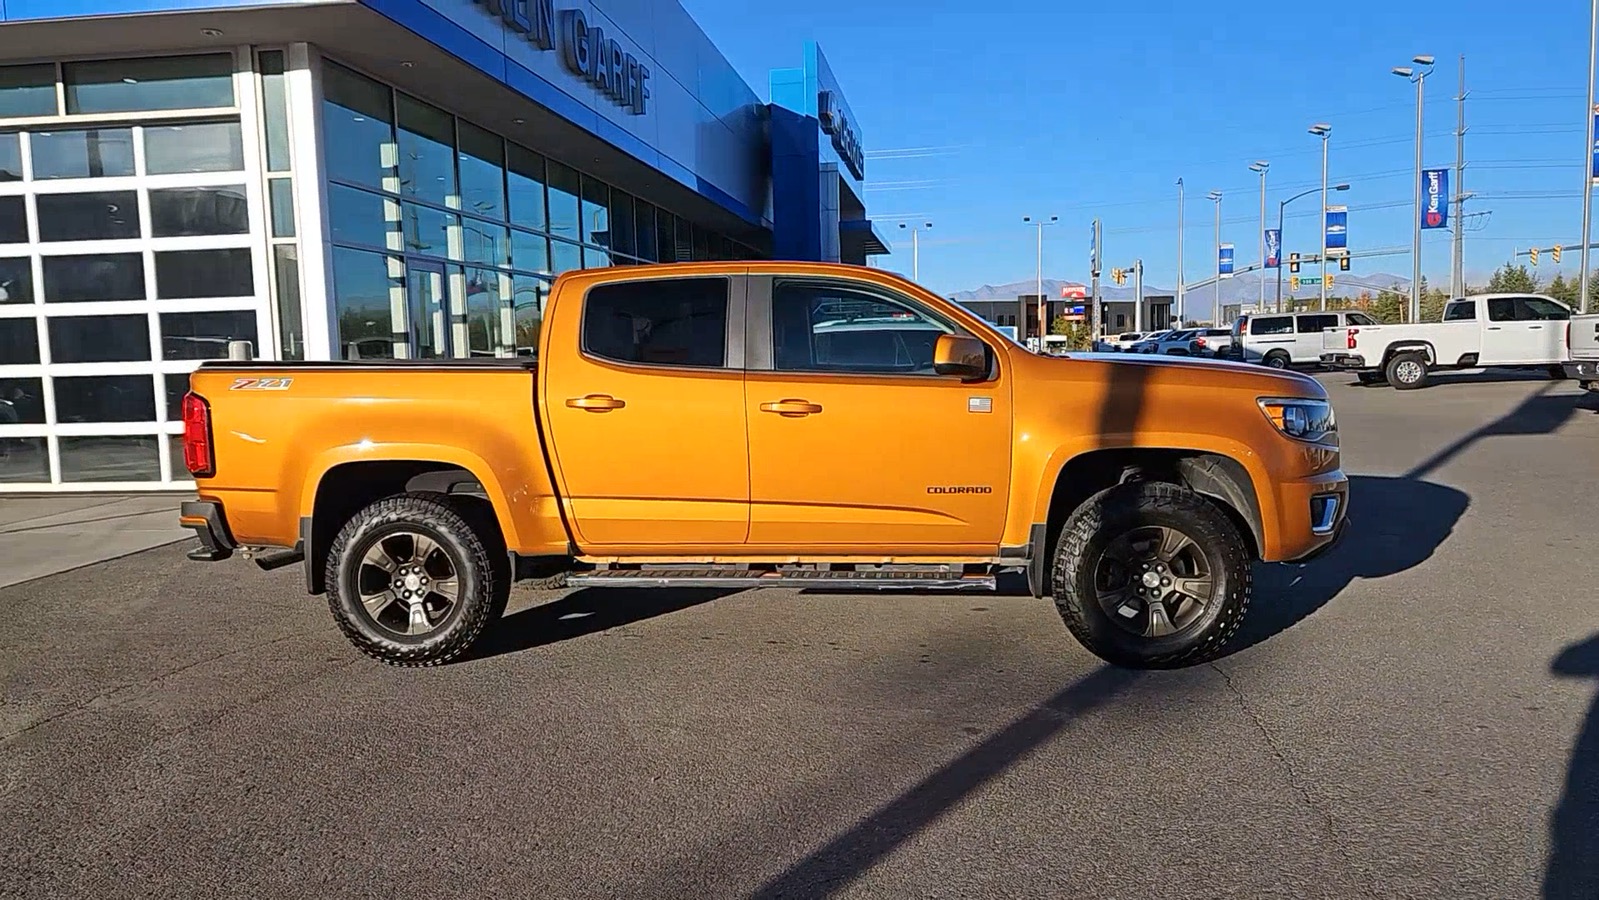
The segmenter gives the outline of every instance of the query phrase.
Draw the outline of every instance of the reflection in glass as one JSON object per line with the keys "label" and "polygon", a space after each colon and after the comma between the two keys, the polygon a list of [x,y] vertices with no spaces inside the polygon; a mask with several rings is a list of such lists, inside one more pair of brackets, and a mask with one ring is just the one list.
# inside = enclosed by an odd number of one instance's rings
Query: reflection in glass
{"label": "reflection in glass", "polygon": [[[381,254],[335,246],[333,250],[334,298],[339,323],[340,357],[347,359],[395,357],[396,333],[402,343],[407,326],[404,320],[406,300],[403,266],[399,259]],[[402,321],[394,321],[398,313]]]}
{"label": "reflection in glass", "polygon": [[586,242],[606,246],[611,246],[609,213],[610,189],[607,185],[588,176],[582,176],[582,219],[584,234],[582,239]]}
{"label": "reflection in glass", "polygon": [[154,254],[157,299],[176,299],[250,297],[254,294],[253,271],[250,249],[242,248],[205,250],[159,251]]}
{"label": "reflection in glass", "polygon": [[55,80],[55,65],[46,63],[14,66],[0,66],[0,118],[50,116],[58,114]]}
{"label": "reflection in glass", "polygon": [[263,99],[266,158],[267,169],[270,173],[288,171],[290,167],[290,153],[285,56],[282,50],[269,50],[258,53],[258,67],[261,77]]}
{"label": "reflection in glass", "polygon": [[578,194],[580,183],[578,172],[551,160],[547,168],[548,184],[548,209],[549,231],[553,235],[573,240],[581,240],[580,214]]}
{"label": "reflection in glass", "polygon": [[584,247],[582,252],[584,268],[589,269],[609,267],[613,262],[609,252],[595,247]]}
{"label": "reflection in glass", "polygon": [[[692,261],[706,261],[712,258],[710,250],[710,233],[701,226],[693,226]],[[683,238],[681,226],[679,232],[679,240],[681,244]]]}
{"label": "reflection in glass", "polygon": [[73,377],[54,377],[53,382],[57,423],[139,422],[155,420],[156,412],[153,382],[149,374]]}
{"label": "reflection in glass", "polygon": [[158,438],[153,435],[106,437],[59,437],[61,480],[66,483],[97,482],[137,482],[160,481]]}
{"label": "reflection in glass", "polygon": [[467,355],[471,357],[492,357],[511,354],[507,338],[513,325],[510,304],[502,294],[510,285],[510,276],[494,270],[466,267],[465,272],[465,306]]}
{"label": "reflection in glass", "polygon": [[636,252],[642,258],[649,261],[659,261],[656,230],[656,207],[639,199],[636,203],[635,223],[636,243]]}
{"label": "reflection in glass", "polygon": [[30,137],[32,152],[33,176],[36,180],[70,178],[129,176],[135,173],[131,128],[101,128],[84,130],[33,132]]}
{"label": "reflection in glass", "polygon": [[31,260],[27,258],[0,258],[0,304],[27,303],[33,302]]}
{"label": "reflection in glass", "polygon": [[42,259],[44,299],[48,302],[79,302],[143,300],[146,296],[142,255],[137,252],[95,255],[47,256]]}
{"label": "reflection in glass", "polygon": [[0,425],[44,424],[46,420],[43,397],[43,380],[37,377],[27,378],[10,378],[0,377]]}
{"label": "reflection in glass", "polygon": [[40,194],[35,197],[40,242],[55,242],[136,238],[140,236],[140,228],[137,191],[115,191],[74,194]]}
{"label": "reflection in glass", "polygon": [[406,249],[411,252],[455,259],[461,258],[458,246],[451,243],[451,228],[459,228],[459,216],[417,204],[404,202],[401,211]]}
{"label": "reflection in glass", "polygon": [[505,267],[510,265],[512,251],[509,229],[504,226],[490,225],[484,222],[463,217],[461,228],[465,261],[491,267]]}
{"label": "reflection in glass", "polygon": [[[166,417],[168,421],[182,421],[181,403],[183,396],[189,391],[191,373],[169,373],[164,376],[164,384],[166,399]],[[180,453],[177,460],[182,458]]]}
{"label": "reflection in glass", "polygon": [[327,177],[377,188],[394,187],[384,183],[395,175],[392,96],[387,87],[335,64],[329,63],[324,66],[323,143]]}
{"label": "reflection in glass", "polygon": [[458,124],[460,145],[459,162],[461,209],[474,214],[503,221],[506,213],[504,174],[505,154],[501,137],[461,120]]}
{"label": "reflection in glass", "polygon": [[305,358],[304,333],[299,284],[298,247],[290,243],[272,247],[274,259],[280,357],[285,360],[301,360]]}
{"label": "reflection in glass", "polygon": [[677,255],[675,225],[675,216],[663,210],[657,210],[656,223],[657,249],[657,262],[668,263],[681,261]]}
{"label": "reflection in glass", "polygon": [[340,185],[329,185],[328,192],[329,215],[331,235],[334,241],[361,244],[379,248],[400,250],[399,204],[380,195]]}
{"label": "reflection in glass", "polygon": [[180,174],[243,170],[243,146],[240,126],[237,121],[210,123],[195,123],[179,125],[147,125],[144,132],[145,166],[147,174]]}
{"label": "reflection in glass", "polygon": [[631,256],[637,254],[635,239],[634,206],[632,197],[620,191],[613,191],[611,205],[610,248],[617,253]]}
{"label": "reflection in glass", "polygon": [[421,263],[408,266],[406,274],[409,303],[406,315],[409,323],[408,340],[403,349],[405,357],[423,359],[450,357],[450,332],[445,279],[443,266],[435,263]]}
{"label": "reflection in glass", "polygon": [[551,264],[549,270],[552,275],[558,275],[564,272],[582,268],[582,249],[577,245],[561,240],[551,239]]}
{"label": "reflection in glass", "polygon": [[27,216],[25,198],[20,196],[0,196],[0,244],[28,243]]}
{"label": "reflection in glass", "polygon": [[36,322],[34,318],[0,318],[0,365],[26,365],[37,364],[40,360]]}
{"label": "reflection in glass", "polygon": [[234,105],[233,82],[233,59],[230,53],[158,58],[101,60],[63,63],[62,70],[68,114],[230,107]]}
{"label": "reflection in glass", "polygon": [[152,234],[156,237],[172,237],[247,233],[249,228],[247,195],[243,186],[152,189],[149,193]]}
{"label": "reflection in glass", "polygon": [[548,272],[550,265],[549,242],[545,237],[521,231],[512,231],[512,267],[524,271],[540,273]]}
{"label": "reflection in glass", "polygon": [[512,280],[513,294],[514,354],[520,356],[537,356],[542,315],[548,284],[544,279],[523,275],[515,275]]}
{"label": "reflection in glass", "polygon": [[20,438],[0,437],[0,483],[48,483],[50,479],[47,440],[42,437],[26,437]]}
{"label": "reflection in glass", "polygon": [[516,144],[509,144],[507,181],[509,190],[510,222],[517,226],[537,230],[544,230],[547,223],[544,181],[545,175],[544,158]]}
{"label": "reflection in glass", "polygon": [[17,181],[21,180],[23,176],[21,154],[21,139],[18,133],[0,133],[0,182]]}
{"label": "reflection in glass", "polygon": [[275,178],[268,181],[268,194],[272,237],[287,238],[294,237],[296,233],[292,181],[287,178]]}
{"label": "reflection in glass", "polygon": [[400,194],[442,205],[458,206],[459,201],[456,186],[453,117],[443,111],[403,94],[397,94],[396,105],[399,129],[399,154]]}
{"label": "reflection in glass", "polygon": [[[250,341],[253,351],[260,351],[255,313],[251,310],[228,310],[185,313],[165,313],[160,315],[163,357],[167,360],[212,359],[228,359],[228,344],[232,341]],[[252,356],[259,356],[259,352],[253,352]]]}
{"label": "reflection in glass", "polygon": [[56,363],[120,362],[147,361],[151,359],[148,320],[142,313],[133,315],[49,317],[47,321],[52,361]]}

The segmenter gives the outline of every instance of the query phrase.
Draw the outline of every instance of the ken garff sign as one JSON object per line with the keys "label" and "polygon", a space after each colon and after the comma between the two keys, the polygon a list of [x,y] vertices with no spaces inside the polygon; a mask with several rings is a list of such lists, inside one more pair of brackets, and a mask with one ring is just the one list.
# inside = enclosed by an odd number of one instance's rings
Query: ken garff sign
{"label": "ken garff sign", "polygon": [[1272,269],[1280,268],[1281,262],[1281,229],[1267,229],[1264,233],[1265,254],[1264,267]]}
{"label": "ken garff sign", "polygon": [[1340,255],[1341,251],[1347,250],[1347,206],[1335,206],[1326,208],[1324,250],[1333,255]]}
{"label": "ken garff sign", "polygon": [[1449,171],[1445,168],[1423,170],[1423,181],[1424,199],[1420,225],[1421,229],[1435,229],[1446,228],[1448,224],[1448,179]]}
{"label": "ken garff sign", "polygon": [[818,91],[817,104],[818,111],[817,118],[822,130],[830,136],[834,149],[857,180],[864,180],[864,150],[859,136],[849,115],[830,89]]}
{"label": "ken garff sign", "polygon": [[478,5],[501,19],[509,30],[520,35],[531,45],[540,50],[554,50],[558,23],[561,42],[561,58],[566,69],[589,83],[615,103],[636,116],[646,112],[649,89],[650,69],[624,50],[616,39],[607,37],[602,27],[590,25],[582,9],[574,8],[555,11],[554,0],[474,0]]}
{"label": "ken garff sign", "polygon": [[1599,182],[1599,105],[1592,112],[1591,150],[1590,175],[1591,180]]}
{"label": "ken garff sign", "polygon": [[1234,270],[1234,244],[1227,243],[1219,245],[1218,252],[1218,274],[1223,277],[1230,276]]}

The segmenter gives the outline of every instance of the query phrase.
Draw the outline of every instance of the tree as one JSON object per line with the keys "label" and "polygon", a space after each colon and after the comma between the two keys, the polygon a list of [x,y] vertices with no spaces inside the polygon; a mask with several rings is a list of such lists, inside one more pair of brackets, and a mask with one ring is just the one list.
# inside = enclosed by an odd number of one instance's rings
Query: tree
{"label": "tree", "polygon": [[1507,263],[1492,275],[1487,289],[1488,293],[1525,293],[1538,292],[1541,286],[1539,279],[1530,273],[1525,265],[1512,266]]}
{"label": "tree", "polygon": [[1401,320],[1406,300],[1395,293],[1384,291],[1369,304],[1369,313],[1380,322],[1386,324],[1398,324]]}
{"label": "tree", "polygon": [[1070,350],[1085,350],[1090,348],[1092,339],[1088,326],[1084,323],[1072,320],[1064,315],[1059,315],[1051,323],[1050,333],[1054,335],[1063,335],[1068,338],[1067,345]]}
{"label": "tree", "polygon": [[1576,280],[1567,281],[1562,274],[1558,273],[1548,286],[1546,292],[1551,297],[1574,307],[1577,301],[1580,282]]}

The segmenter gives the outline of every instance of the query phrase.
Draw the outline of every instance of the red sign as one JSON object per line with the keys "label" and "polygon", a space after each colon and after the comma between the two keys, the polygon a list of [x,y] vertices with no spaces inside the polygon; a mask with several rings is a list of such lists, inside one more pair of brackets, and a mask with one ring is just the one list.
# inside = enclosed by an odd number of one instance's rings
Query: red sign
{"label": "red sign", "polygon": [[1064,299],[1086,299],[1087,295],[1087,290],[1085,286],[1081,285],[1067,285],[1061,287],[1061,297]]}

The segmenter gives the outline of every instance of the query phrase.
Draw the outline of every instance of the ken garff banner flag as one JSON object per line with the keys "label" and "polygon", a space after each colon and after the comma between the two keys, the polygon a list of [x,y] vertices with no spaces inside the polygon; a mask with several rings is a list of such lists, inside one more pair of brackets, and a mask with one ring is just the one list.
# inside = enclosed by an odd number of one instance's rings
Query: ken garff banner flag
{"label": "ken garff banner flag", "polygon": [[1218,246],[1218,273],[1220,277],[1228,277],[1234,273],[1234,244],[1226,243]]}
{"label": "ken garff banner flag", "polygon": [[1342,251],[1347,249],[1347,206],[1331,206],[1326,208],[1325,218],[1324,251]]}
{"label": "ken garff banner flag", "polygon": [[1281,231],[1277,229],[1268,229],[1264,232],[1265,250],[1264,267],[1270,269],[1280,268],[1281,260]]}
{"label": "ken garff banner flag", "polygon": [[1420,227],[1424,229],[1439,229],[1448,227],[1449,188],[1448,169],[1444,168],[1423,170],[1423,203]]}

